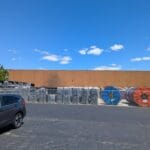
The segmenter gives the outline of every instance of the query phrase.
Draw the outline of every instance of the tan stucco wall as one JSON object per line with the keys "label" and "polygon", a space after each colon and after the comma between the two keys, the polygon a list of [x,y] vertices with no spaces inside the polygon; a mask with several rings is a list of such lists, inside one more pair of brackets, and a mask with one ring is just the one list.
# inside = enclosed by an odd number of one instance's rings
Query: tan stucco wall
{"label": "tan stucco wall", "polygon": [[15,81],[19,81],[24,82],[33,83],[38,87],[44,86],[49,87],[68,86],[99,86],[99,87],[103,86],[112,85],[121,87],[136,86],[150,86],[150,71],[67,71],[46,70],[9,70],[9,80]]}

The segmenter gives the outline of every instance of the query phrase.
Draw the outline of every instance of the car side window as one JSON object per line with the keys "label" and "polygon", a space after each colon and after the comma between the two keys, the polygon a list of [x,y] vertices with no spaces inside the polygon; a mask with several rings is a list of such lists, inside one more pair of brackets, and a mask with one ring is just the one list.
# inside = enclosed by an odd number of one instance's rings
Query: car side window
{"label": "car side window", "polygon": [[1,106],[5,106],[13,104],[18,102],[18,98],[14,96],[3,96],[1,103]]}

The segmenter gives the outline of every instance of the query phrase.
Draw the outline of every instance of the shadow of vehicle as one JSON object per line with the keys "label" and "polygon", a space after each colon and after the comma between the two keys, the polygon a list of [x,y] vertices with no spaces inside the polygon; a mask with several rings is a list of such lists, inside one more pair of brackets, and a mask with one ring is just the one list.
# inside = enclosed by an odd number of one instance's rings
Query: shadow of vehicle
{"label": "shadow of vehicle", "polygon": [[[4,134],[12,130],[14,130],[16,129],[12,126],[14,125],[8,125],[2,128],[0,128],[0,135]],[[24,123],[25,122],[22,122],[22,126]]]}
{"label": "shadow of vehicle", "polygon": [[8,126],[1,128],[0,129],[0,135],[5,133],[8,132],[13,129],[12,125],[8,125]]}

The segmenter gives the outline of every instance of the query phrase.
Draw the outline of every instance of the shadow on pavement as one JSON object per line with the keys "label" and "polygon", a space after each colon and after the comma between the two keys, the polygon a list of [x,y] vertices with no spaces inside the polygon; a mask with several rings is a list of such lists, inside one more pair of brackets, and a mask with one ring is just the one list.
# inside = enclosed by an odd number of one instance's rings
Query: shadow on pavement
{"label": "shadow on pavement", "polygon": [[5,133],[8,132],[13,129],[11,125],[1,128],[0,129],[0,135]]}

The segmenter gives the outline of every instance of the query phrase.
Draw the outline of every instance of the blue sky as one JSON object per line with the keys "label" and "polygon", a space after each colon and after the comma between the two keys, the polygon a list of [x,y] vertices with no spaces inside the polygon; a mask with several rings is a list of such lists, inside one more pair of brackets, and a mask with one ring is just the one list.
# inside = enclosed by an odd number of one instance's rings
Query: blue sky
{"label": "blue sky", "polygon": [[85,70],[150,70],[150,0],[0,0],[0,64],[3,64],[6,68],[13,69],[36,69]]}

